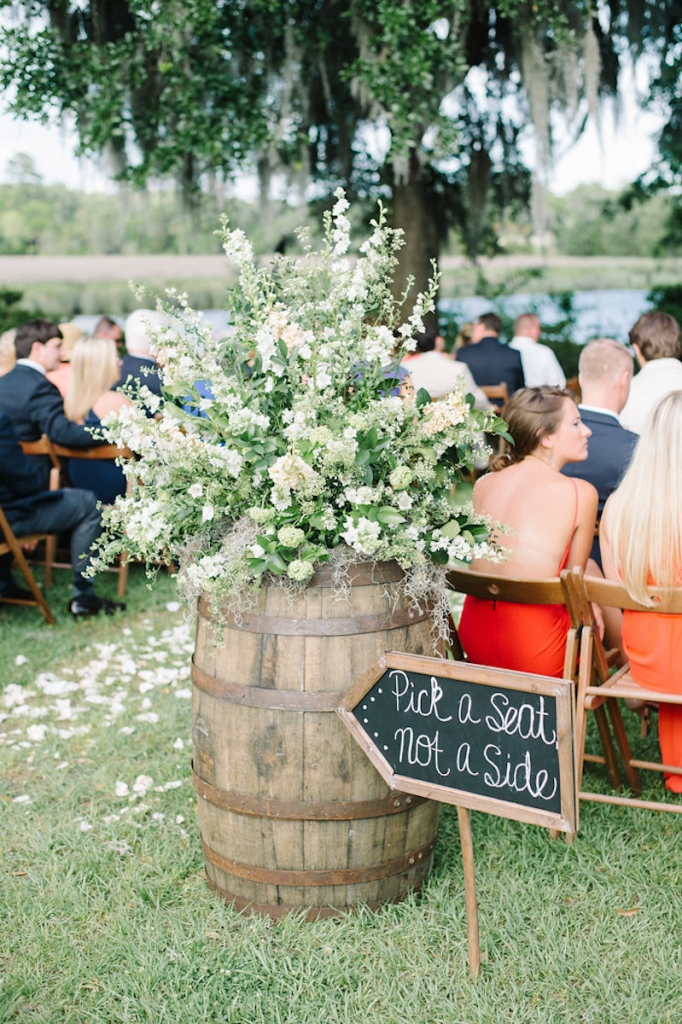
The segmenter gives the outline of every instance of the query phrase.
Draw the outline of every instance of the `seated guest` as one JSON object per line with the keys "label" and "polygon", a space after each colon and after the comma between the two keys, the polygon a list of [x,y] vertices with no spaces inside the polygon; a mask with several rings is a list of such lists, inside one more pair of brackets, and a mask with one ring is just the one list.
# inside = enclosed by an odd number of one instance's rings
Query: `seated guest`
{"label": "seated guest", "polygon": [[[90,447],[96,442],[84,427],[68,420],[65,416],[62,397],[56,387],[46,379],[46,374],[59,366],[62,340],[62,334],[56,323],[39,318],[27,322],[18,328],[15,340],[17,363],[10,372],[0,377],[0,410],[10,418],[17,438],[29,441],[38,440],[44,433],[54,443],[75,447]],[[45,458],[37,457],[35,462],[41,466],[46,487],[50,462]]]}
{"label": "seated guest", "polygon": [[[568,461],[582,461],[587,457],[589,430],[582,422],[574,401],[560,388],[544,387],[518,390],[503,411],[515,444],[510,453],[494,458],[491,472],[477,481],[474,490],[474,509],[511,528],[511,532],[500,538],[510,555],[504,563],[494,565],[479,558],[473,562],[472,569],[507,577],[554,578],[566,567],[586,566],[592,543],[597,507],[597,492],[591,484],[563,476],[561,470]],[[461,643],[470,661],[480,664],[559,677],[563,670],[566,640],[570,622],[567,610],[560,606],[520,605],[480,600],[468,595],[465,600],[459,631]]]}
{"label": "seated guest", "polygon": [[110,338],[114,341],[118,351],[123,349],[123,333],[121,327],[115,320],[108,316],[102,316],[97,323],[93,332],[94,337]]}
{"label": "seated guest", "polygon": [[127,353],[122,362],[119,379],[115,386],[116,390],[120,390],[125,384],[132,385],[136,391],[142,385],[146,386],[152,393],[160,397],[162,393],[160,371],[159,367],[151,354],[151,333],[164,326],[164,318],[155,310],[137,309],[130,314],[126,322],[126,341]]}
{"label": "seated guest", "polygon": [[629,396],[621,414],[621,420],[624,426],[637,434],[641,433],[647,418],[660,399],[672,391],[682,389],[682,371],[680,339],[680,328],[674,317],[662,312],[651,312],[641,315],[628,334],[640,369],[632,381]]}
{"label": "seated guest", "polygon": [[[589,343],[582,350],[579,362],[579,381],[582,397],[579,407],[582,421],[592,430],[587,460],[567,464],[562,471],[565,475],[585,479],[595,486],[599,496],[598,517],[601,518],[606,500],[619,484],[628,466],[639,436],[624,428],[618,417],[627,400],[633,373],[632,358],[624,345],[612,339],[602,338]],[[591,556],[601,570],[599,538],[595,536]]]}
{"label": "seated guest", "polygon": [[476,409],[486,410],[491,406],[485,395],[478,387],[468,367],[464,363],[456,362],[443,352],[438,350],[438,342],[443,340],[434,326],[417,336],[417,351],[404,359],[401,364],[409,373],[413,388],[416,394],[422,387],[429,393],[432,399],[438,399],[450,392],[458,385],[462,385],[465,392],[474,396]]}
{"label": "seated guest", "polygon": [[528,312],[518,316],[514,323],[514,334],[509,347],[516,350],[521,354],[525,383],[527,387],[549,385],[564,388],[566,384],[565,375],[552,349],[539,343],[541,332],[541,325],[538,315]]}
{"label": "seated guest", "polygon": [[[52,491],[44,490],[40,474],[23,452],[17,441],[10,418],[0,412],[0,503],[12,529],[19,538],[34,533],[48,532],[54,534],[71,531],[71,557],[73,572],[73,588],[68,610],[76,617],[93,615],[103,610],[107,615],[126,606],[97,596],[91,579],[84,578],[82,574],[90,563],[90,548],[101,532],[101,521],[94,494],[90,491],[73,488]],[[19,598],[25,595],[11,575],[11,556],[0,558],[0,596]]]}
{"label": "seated guest", "polygon": [[69,385],[71,370],[71,353],[76,342],[84,336],[83,331],[73,322],[58,324],[62,335],[62,342],[60,358],[60,363],[56,369],[47,373],[47,379],[57,387],[62,397],[66,395]]}
{"label": "seated guest", "polygon": [[[661,400],[648,420],[623,481],[606,503],[600,531],[604,573],[608,579],[621,582],[633,598],[643,605],[654,606],[646,587],[654,585],[670,589],[682,585],[682,391],[673,391]],[[682,616],[626,611],[622,614],[622,640],[633,680],[640,685],[662,692],[682,694]],[[658,729],[663,764],[682,768],[682,706],[660,703]],[[666,788],[682,793],[682,776],[666,774]]]}
{"label": "seated guest", "polygon": [[[76,343],[71,356],[72,371],[69,390],[64,401],[64,410],[68,419],[92,428],[99,427],[101,422],[109,413],[131,405],[130,399],[121,393],[110,390],[119,378],[119,361],[114,341],[106,338],[84,338]],[[112,459],[70,459],[68,467],[69,476],[73,486],[92,490],[100,501],[112,505],[117,495],[125,493],[126,483],[123,471]]]}
{"label": "seated guest", "polygon": [[523,368],[520,354],[499,340],[503,325],[499,317],[491,312],[478,317],[473,325],[469,344],[457,349],[455,355],[456,360],[465,363],[469,368],[477,384],[481,387],[498,385],[505,382],[510,398],[516,390],[525,386]]}

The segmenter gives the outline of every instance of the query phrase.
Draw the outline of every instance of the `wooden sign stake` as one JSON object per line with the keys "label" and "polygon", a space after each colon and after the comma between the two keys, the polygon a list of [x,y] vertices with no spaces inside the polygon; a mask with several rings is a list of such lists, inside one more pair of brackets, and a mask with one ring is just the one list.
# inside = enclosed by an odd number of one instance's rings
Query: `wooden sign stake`
{"label": "wooden sign stake", "polygon": [[457,804],[457,809],[463,864],[465,896],[470,974],[472,981],[477,979],[480,974],[481,965],[478,918],[478,906],[476,892],[474,854],[469,810]]}

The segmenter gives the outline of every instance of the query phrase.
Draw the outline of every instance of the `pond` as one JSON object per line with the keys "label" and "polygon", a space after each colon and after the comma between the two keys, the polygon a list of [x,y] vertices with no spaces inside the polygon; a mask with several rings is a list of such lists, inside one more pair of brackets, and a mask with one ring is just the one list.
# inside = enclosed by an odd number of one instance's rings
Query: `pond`
{"label": "pond", "polygon": [[[581,344],[597,336],[608,336],[626,342],[629,330],[640,315],[650,307],[645,290],[611,290],[579,291],[573,293],[573,308],[576,315],[576,322],[572,341]],[[454,316],[458,322],[469,321],[499,305],[507,315],[515,316],[522,312],[530,310],[537,313],[544,324],[549,325],[564,319],[564,315],[557,303],[550,295],[539,293],[518,293],[493,302],[480,296],[475,296],[456,299],[442,299],[439,304],[439,310]],[[209,309],[202,312],[215,331],[224,331],[228,325],[228,315],[225,310]],[[92,331],[100,315],[78,315],[74,319],[84,332]],[[125,317],[116,317],[123,327]]]}
{"label": "pond", "polygon": [[[650,308],[645,289],[577,291],[573,293],[573,308],[576,318],[572,341],[582,344],[596,337],[607,336],[624,342],[628,341],[628,332],[640,315]],[[564,319],[564,314],[555,300],[549,294],[535,293],[519,293],[494,301],[478,296],[440,300],[439,310],[454,316],[460,322],[474,319],[498,306],[508,315],[514,317],[525,311],[536,312],[544,324],[549,326]]]}

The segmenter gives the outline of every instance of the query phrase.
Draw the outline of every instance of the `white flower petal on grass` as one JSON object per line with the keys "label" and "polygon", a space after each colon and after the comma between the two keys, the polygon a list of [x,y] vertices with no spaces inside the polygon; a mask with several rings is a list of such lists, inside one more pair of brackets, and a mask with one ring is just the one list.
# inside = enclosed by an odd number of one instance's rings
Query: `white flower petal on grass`
{"label": "white flower petal on grass", "polygon": [[116,814],[111,814],[103,817],[102,822],[106,825],[111,824],[120,820],[120,815]]}
{"label": "white flower petal on grass", "polygon": [[47,725],[32,725],[27,728],[26,733],[29,740],[36,743],[42,742],[45,738],[47,730]]}
{"label": "white flower petal on grass", "polygon": [[179,750],[183,750],[185,745],[183,740],[179,736],[172,745],[174,749]]}
{"label": "white flower petal on grass", "polygon": [[126,735],[131,735],[135,732],[135,728],[131,726],[124,726],[119,729],[119,733]]}
{"label": "white flower petal on grass", "polygon": [[79,832],[88,832],[92,830],[93,826],[86,821],[81,821],[79,827]]}
{"label": "white flower petal on grass", "polygon": [[152,777],[145,775],[139,775],[133,784],[132,788],[134,792],[142,796],[144,796],[149,789],[154,785]]}
{"label": "white flower petal on grass", "polygon": [[181,689],[174,691],[175,698],[186,699],[191,699],[192,695],[192,690],[188,688],[186,689]]}
{"label": "white flower petal on grass", "polygon": [[122,781],[117,781],[115,785],[115,795],[119,797],[123,797],[129,795],[129,789],[128,784]]}
{"label": "white flower petal on grass", "polygon": [[152,819],[156,821],[161,821],[165,820],[165,815],[160,812],[156,812],[152,814]]}
{"label": "white flower petal on grass", "polygon": [[15,666],[21,666],[27,663],[28,659],[23,655],[17,655],[15,659]]}
{"label": "white flower petal on grass", "polygon": [[178,612],[181,608],[180,602],[170,602],[166,603],[166,610],[172,613]]}
{"label": "white flower petal on grass", "polygon": [[17,684],[10,683],[5,688],[2,695],[2,701],[4,706],[8,708],[15,706],[25,705],[25,701],[28,694],[26,688]]}
{"label": "white flower petal on grass", "polygon": [[63,761],[56,765],[54,770],[57,771],[67,769],[69,766],[69,762]]}
{"label": "white flower petal on grass", "polygon": [[136,716],[136,720],[142,722],[147,722],[153,724],[157,724],[159,720],[159,715],[154,712],[145,712]]}
{"label": "white flower petal on grass", "polygon": [[23,794],[16,797],[12,800],[13,803],[22,804],[27,804],[32,802],[31,798],[28,794]]}
{"label": "white flower petal on grass", "polygon": [[182,815],[178,814],[175,818],[175,822],[176,824],[180,824],[184,823],[185,819]]}
{"label": "white flower petal on grass", "polygon": [[132,847],[124,840],[113,840],[104,844],[105,848],[121,855],[128,855],[133,853]]}

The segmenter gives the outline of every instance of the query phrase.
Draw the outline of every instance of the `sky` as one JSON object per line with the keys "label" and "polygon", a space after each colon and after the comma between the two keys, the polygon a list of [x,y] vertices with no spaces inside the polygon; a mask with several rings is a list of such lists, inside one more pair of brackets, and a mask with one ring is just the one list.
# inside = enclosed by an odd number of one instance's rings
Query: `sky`
{"label": "sky", "polygon": [[[642,111],[636,101],[636,91],[644,86],[626,74],[623,84],[620,116],[615,118],[613,103],[604,106],[599,127],[592,121],[576,144],[570,145],[568,139],[558,139],[554,168],[548,182],[551,191],[560,195],[569,192],[579,184],[596,182],[608,189],[616,190],[631,182],[650,165],[655,151],[653,138],[661,126],[661,115]],[[100,191],[113,188],[104,167],[91,160],[77,160],[74,155],[76,143],[74,134],[56,125],[48,127],[37,123],[16,121],[9,115],[0,112],[0,180],[6,180],[5,171],[7,161],[16,153],[26,153],[33,158],[38,171],[47,184],[60,182],[85,191]],[[527,157],[532,160],[533,146],[529,136]],[[244,183],[244,199],[251,189]]]}

